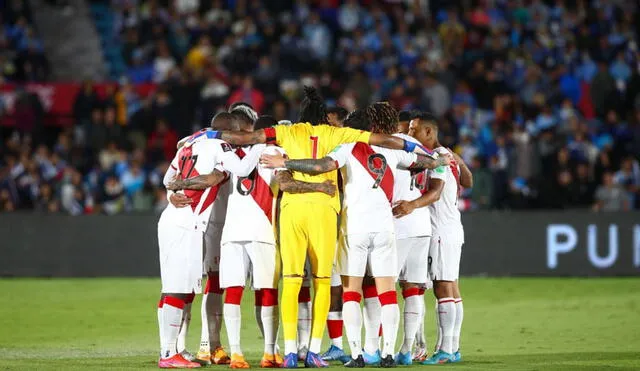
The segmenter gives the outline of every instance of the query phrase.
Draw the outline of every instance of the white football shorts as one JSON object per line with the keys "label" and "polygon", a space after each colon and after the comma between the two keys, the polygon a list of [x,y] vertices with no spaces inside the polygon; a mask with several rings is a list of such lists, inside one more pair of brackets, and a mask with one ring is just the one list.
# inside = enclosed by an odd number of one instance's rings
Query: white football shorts
{"label": "white football shorts", "polygon": [[464,239],[463,233],[455,231],[434,231],[432,236],[428,255],[429,273],[430,279],[434,281],[456,281],[459,277],[459,270],[461,255],[461,251]]}
{"label": "white football shorts", "polygon": [[426,236],[422,237],[410,237],[396,240],[398,260],[398,280],[402,281],[406,281],[410,283],[423,284],[427,282],[428,278],[428,256],[430,237]]}
{"label": "white football shorts", "polygon": [[158,223],[158,236],[162,293],[201,293],[202,289],[203,232],[196,231],[177,226],[168,225],[163,223]]}
{"label": "white football shorts", "polygon": [[341,276],[363,277],[369,273],[374,277],[396,277],[397,273],[397,255],[395,239],[395,234],[392,232],[378,232],[374,233],[352,234],[346,234],[344,243],[340,248],[338,252],[337,269]]}
{"label": "white football shorts", "polygon": [[221,288],[240,286],[246,286],[247,279],[250,275],[252,282],[253,289],[271,288],[277,288],[280,275],[280,259],[274,244],[251,241],[225,242],[221,248],[220,271],[220,284]]}

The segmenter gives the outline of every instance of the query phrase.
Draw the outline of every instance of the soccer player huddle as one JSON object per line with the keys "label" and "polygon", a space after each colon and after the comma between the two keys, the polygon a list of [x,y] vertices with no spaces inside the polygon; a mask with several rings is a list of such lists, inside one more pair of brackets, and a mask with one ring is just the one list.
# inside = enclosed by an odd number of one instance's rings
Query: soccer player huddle
{"label": "soccer player huddle", "polygon": [[[159,368],[195,368],[205,364],[229,364],[231,368],[250,368],[241,348],[241,300],[249,279],[255,295],[255,316],[265,344],[260,368],[297,368],[300,360],[307,368],[328,367],[328,361],[341,361],[347,367],[411,365],[415,360],[425,364],[460,362],[459,341],[464,309],[457,281],[464,234],[457,203],[460,187],[472,187],[471,173],[460,157],[439,144],[436,118],[421,112],[399,114],[390,104],[379,102],[347,114],[343,108],[328,110],[314,88],[306,88],[298,123],[280,122],[269,116],[260,116],[246,103],[238,102],[212,119],[211,126],[179,141],[177,153],[164,178],[170,203],[159,218],[158,229],[162,291],[158,312],[161,349]],[[194,295],[202,291],[203,270],[207,277],[202,304],[202,328],[200,348],[196,356],[187,351],[185,345]],[[437,299],[436,317],[438,332],[434,353],[428,358],[424,333],[424,291],[432,288]],[[395,349],[400,320],[396,283],[401,287],[404,300],[404,338],[400,350]],[[221,346],[220,335],[223,320],[229,343],[229,353]],[[324,354],[320,352],[326,326],[332,342]],[[284,339],[284,352],[276,345],[280,325]],[[346,333],[350,355],[343,350],[343,327]],[[311,302],[310,287],[315,294]]]}

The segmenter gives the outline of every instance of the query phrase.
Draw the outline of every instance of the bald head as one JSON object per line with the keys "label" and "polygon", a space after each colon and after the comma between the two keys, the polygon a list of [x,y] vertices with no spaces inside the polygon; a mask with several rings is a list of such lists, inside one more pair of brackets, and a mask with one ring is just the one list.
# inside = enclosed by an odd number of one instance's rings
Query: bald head
{"label": "bald head", "polygon": [[234,120],[234,115],[227,112],[221,112],[216,114],[211,121],[211,127],[215,130],[239,131],[239,126],[236,120]]}

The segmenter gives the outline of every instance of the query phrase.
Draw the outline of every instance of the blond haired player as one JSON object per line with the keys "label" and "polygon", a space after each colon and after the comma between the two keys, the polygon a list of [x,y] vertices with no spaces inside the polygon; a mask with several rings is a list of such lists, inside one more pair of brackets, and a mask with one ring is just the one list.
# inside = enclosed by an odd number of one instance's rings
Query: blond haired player
{"label": "blond haired player", "polygon": [[[339,200],[337,194],[330,196],[318,192],[301,195],[285,192],[281,201],[280,228],[280,245],[282,258],[283,282],[283,291],[281,301],[282,318],[285,346],[285,368],[297,368],[297,344],[298,294],[301,288],[305,261],[308,253],[311,266],[315,294],[313,304],[313,318],[311,340],[305,362],[305,367],[328,367],[327,363],[320,358],[319,354],[330,303],[330,279],[333,265],[337,235],[336,227],[339,208]],[[361,142],[433,156],[432,152],[425,149],[418,145],[390,135],[376,134],[349,128],[337,128],[326,125],[327,120],[325,106],[315,89],[306,87],[302,104],[300,123],[261,130],[250,133],[219,132],[217,137],[237,145],[260,143],[274,143],[283,148],[292,159],[311,158],[322,158],[340,144]],[[337,172],[333,171],[325,174],[311,175],[294,172],[294,179],[317,183],[330,180],[335,184],[337,180]]]}

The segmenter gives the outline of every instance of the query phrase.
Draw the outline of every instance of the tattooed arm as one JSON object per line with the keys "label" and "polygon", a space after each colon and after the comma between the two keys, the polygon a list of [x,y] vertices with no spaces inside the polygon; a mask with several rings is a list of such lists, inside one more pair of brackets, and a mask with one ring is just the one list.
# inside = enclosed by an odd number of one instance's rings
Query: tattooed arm
{"label": "tattooed arm", "polygon": [[312,175],[316,175],[332,171],[338,169],[338,165],[334,159],[330,157],[325,157],[321,159],[286,160],[284,162],[284,167],[290,170],[306,173]]}
{"label": "tattooed arm", "polygon": [[260,159],[260,164],[265,167],[273,169],[284,168],[289,170],[296,171],[312,175],[316,175],[332,171],[338,169],[338,163],[332,158],[328,156],[321,159],[304,159],[294,160],[285,158],[281,153],[271,155],[264,153]]}
{"label": "tattooed arm", "polygon": [[178,179],[167,185],[167,189],[174,191],[183,189],[196,190],[202,190],[207,188],[212,187],[224,181],[227,177],[226,173],[222,172],[218,170],[214,170],[211,174],[200,175],[195,177],[182,180]]}
{"label": "tattooed arm", "polygon": [[265,131],[261,129],[253,132],[227,131],[222,131],[220,138],[221,139],[231,144],[238,145],[249,145],[254,144],[265,143],[267,139],[266,136]]}
{"label": "tattooed arm", "polygon": [[331,196],[335,195],[336,187],[334,183],[330,180],[320,183],[311,183],[293,179],[292,173],[289,171],[285,171],[281,170],[276,173],[276,181],[279,185],[281,191],[291,193],[298,193],[321,192]]}
{"label": "tattooed arm", "polygon": [[413,163],[410,169],[420,170],[418,169],[434,169],[441,166],[448,166],[451,162],[451,156],[439,156],[436,160],[429,157],[417,155],[417,160]]}

